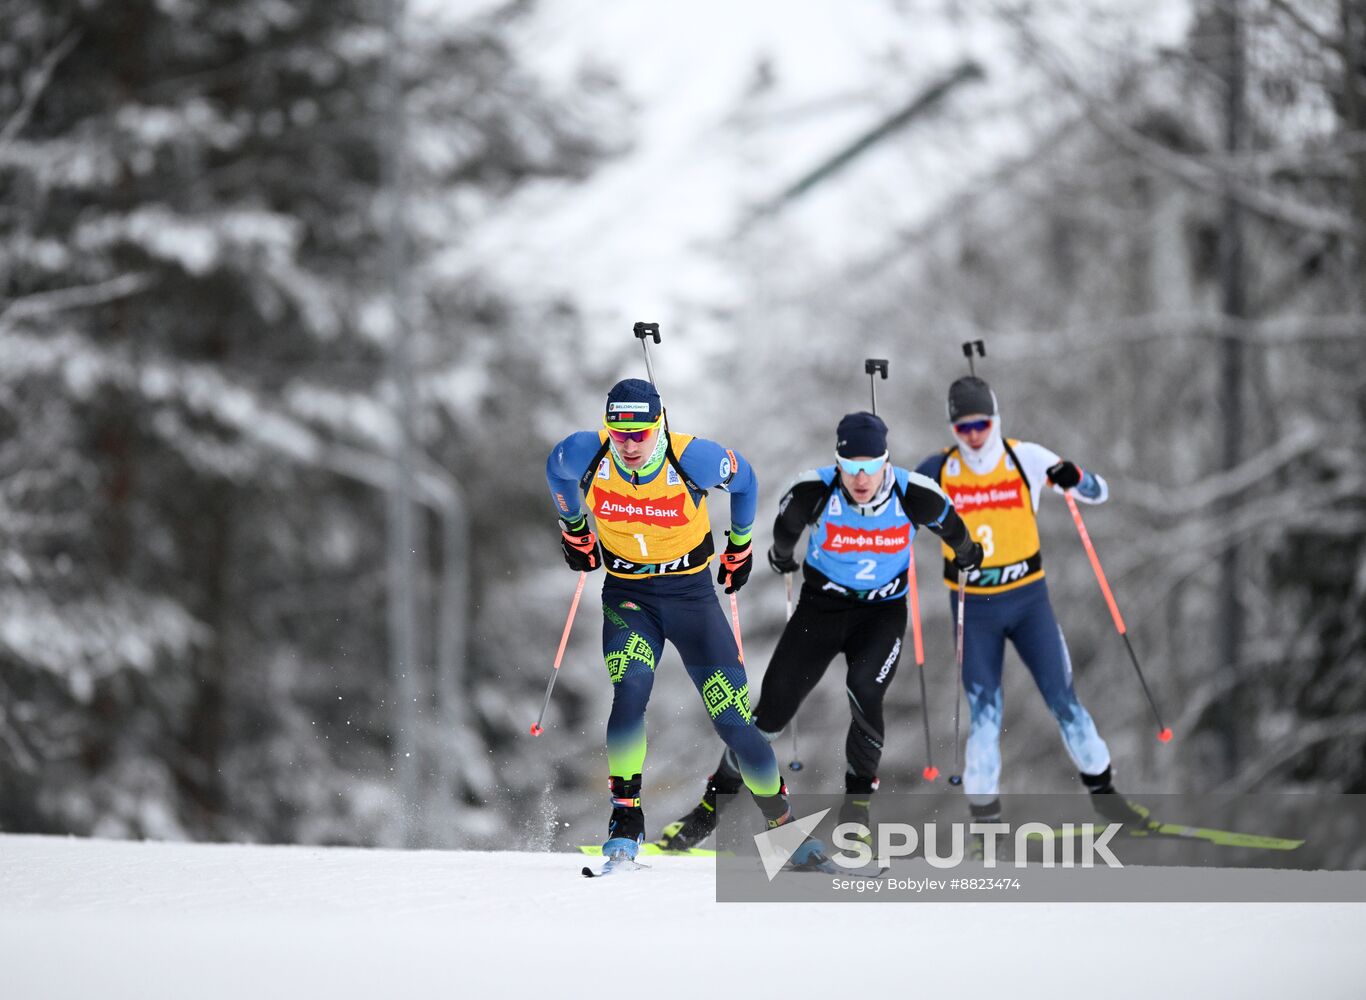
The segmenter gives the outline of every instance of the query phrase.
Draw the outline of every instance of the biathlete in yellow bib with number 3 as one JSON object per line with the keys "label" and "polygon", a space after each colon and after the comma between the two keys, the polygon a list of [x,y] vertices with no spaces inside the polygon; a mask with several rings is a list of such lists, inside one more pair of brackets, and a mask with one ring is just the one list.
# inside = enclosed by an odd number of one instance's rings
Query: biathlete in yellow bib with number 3
{"label": "biathlete in yellow bib with number 3", "polygon": [[[966,375],[950,385],[947,414],[956,445],[926,459],[916,470],[941,485],[984,553],[981,566],[967,575],[963,640],[963,684],[971,714],[962,781],[974,819],[985,823],[999,819],[1000,743],[1003,712],[1002,668],[1006,640],[1013,642],[1058,725],[1065,746],[1101,815],[1120,822],[1143,820],[1114,789],[1109,749],[1076,693],[1066,641],[1054,615],[1044,577],[1036,515],[1042,491],[1072,489],[1075,498],[1094,505],[1106,501],[1109,492],[1105,481],[1037,443],[1004,438],[996,396],[982,379]],[[944,549],[944,582],[956,591],[958,575],[951,550]]]}

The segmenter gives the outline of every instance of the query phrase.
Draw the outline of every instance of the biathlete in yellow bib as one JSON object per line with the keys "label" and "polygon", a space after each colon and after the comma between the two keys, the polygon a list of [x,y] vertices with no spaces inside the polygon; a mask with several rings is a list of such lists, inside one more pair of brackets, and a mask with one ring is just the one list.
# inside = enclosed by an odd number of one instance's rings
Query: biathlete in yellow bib
{"label": "biathlete in yellow bib", "polygon": [[[547,481],[561,521],[564,556],[573,570],[607,570],[603,590],[603,653],[614,696],[606,730],[611,804],[604,856],[634,858],[646,830],[640,796],[646,751],[645,712],[665,639],[674,644],[718,734],[735,756],[741,776],[771,828],[792,819],[774,752],[753,723],[747,678],[730,625],[721,608],[707,570],[714,553],[706,491],[716,489],[730,494],[730,527],[717,578],[729,594],[739,590],[749,578],[752,558],[751,535],[757,505],[758,481],[745,457],[721,444],[668,430],[657,389],[648,381],[627,378],[608,393],[602,430],[573,433],[554,447],[547,463]],[[794,864],[825,862],[820,842],[808,839],[791,858]]]}
{"label": "biathlete in yellow bib", "polygon": [[[1110,753],[1093,720],[1077,696],[1066,642],[1052,609],[1045,580],[1036,517],[1041,495],[1047,489],[1068,490],[1080,501],[1098,505],[1109,497],[1105,480],[1038,444],[1004,437],[996,395],[982,379],[966,375],[950,385],[947,410],[955,445],[921,462],[916,471],[940,484],[984,553],[981,566],[967,574],[963,642],[963,682],[971,717],[962,782],[975,820],[999,820],[1000,744],[1003,710],[1002,668],[1006,640],[1014,644],[1058,725],[1065,746],[1101,815],[1122,822],[1139,819],[1113,785]],[[944,548],[944,582],[956,591],[958,573],[951,550]]]}

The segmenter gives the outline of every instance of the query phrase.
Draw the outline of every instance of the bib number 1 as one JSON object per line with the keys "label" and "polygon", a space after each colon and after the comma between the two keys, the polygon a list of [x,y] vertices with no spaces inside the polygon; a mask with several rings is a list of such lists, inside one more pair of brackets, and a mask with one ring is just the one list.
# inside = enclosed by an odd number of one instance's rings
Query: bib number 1
{"label": "bib number 1", "polygon": [[644,535],[639,533],[632,535],[638,542],[642,556],[647,557],[649,556]]}

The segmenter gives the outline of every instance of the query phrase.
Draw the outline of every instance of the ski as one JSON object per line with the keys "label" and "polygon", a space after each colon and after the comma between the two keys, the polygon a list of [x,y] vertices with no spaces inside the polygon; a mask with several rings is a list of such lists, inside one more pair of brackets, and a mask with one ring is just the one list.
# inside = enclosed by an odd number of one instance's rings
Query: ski
{"label": "ski", "polygon": [[[1221,846],[1284,851],[1295,850],[1304,844],[1305,840],[1251,834],[1213,828],[1196,827],[1156,820],[1152,820],[1146,828],[1129,828],[1121,831],[1121,835],[1134,839],[1150,837],[1198,840]],[[1079,836],[1085,824],[1077,824],[1066,828],[1054,827],[1048,835],[1041,832],[1029,834],[1030,839],[1057,839],[1069,836]],[[1099,829],[1105,829],[1109,824],[1097,823],[1091,825]]]}
{"label": "ski", "polygon": [[[662,847],[656,843],[645,843],[640,846],[639,854],[643,855],[658,856],[697,857],[717,857],[717,851],[709,849],[697,848],[692,848],[680,850],[673,850]],[[582,853],[592,856],[598,856],[601,851],[601,845],[579,845],[579,849]]]}
{"label": "ski", "polygon": [[608,858],[600,871],[595,871],[587,865],[582,868],[581,873],[586,878],[602,877],[617,874],[649,869],[649,866],[638,863],[624,853],[615,853]]}
{"label": "ski", "polygon": [[1217,829],[1194,827],[1158,821],[1155,826],[1146,831],[1136,831],[1130,835],[1137,837],[1150,835],[1202,840],[1223,846],[1254,848],[1268,850],[1294,850],[1303,845],[1305,840],[1257,835]]}

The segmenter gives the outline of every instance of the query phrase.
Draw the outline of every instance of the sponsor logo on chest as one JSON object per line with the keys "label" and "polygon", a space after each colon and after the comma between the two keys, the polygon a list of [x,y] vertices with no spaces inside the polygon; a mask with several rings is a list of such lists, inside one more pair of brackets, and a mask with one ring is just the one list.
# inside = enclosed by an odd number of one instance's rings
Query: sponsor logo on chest
{"label": "sponsor logo on chest", "polygon": [[898,527],[874,530],[865,530],[827,523],[826,536],[820,547],[831,552],[892,552],[904,549],[909,545],[910,532],[909,525],[904,524]]}
{"label": "sponsor logo on chest", "polygon": [[951,485],[947,487],[947,492],[960,515],[984,510],[1022,508],[1026,506],[1022,485],[1019,480],[1012,482],[1004,482],[971,487],[955,486]]}
{"label": "sponsor logo on chest", "polygon": [[619,522],[631,522],[668,527],[686,524],[685,496],[658,498],[632,498],[612,491],[597,489],[594,496],[594,513],[597,518]]}
{"label": "sponsor logo on chest", "polygon": [[1003,567],[984,567],[971,571],[965,583],[974,586],[991,587],[1002,586],[1025,578],[1030,573],[1029,560],[1021,560]]}

